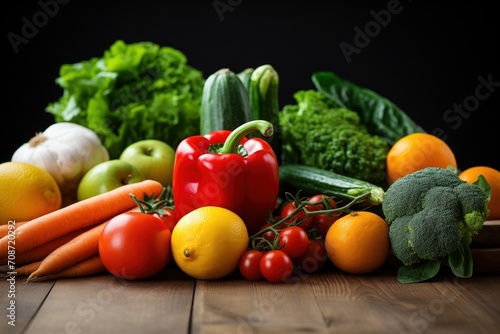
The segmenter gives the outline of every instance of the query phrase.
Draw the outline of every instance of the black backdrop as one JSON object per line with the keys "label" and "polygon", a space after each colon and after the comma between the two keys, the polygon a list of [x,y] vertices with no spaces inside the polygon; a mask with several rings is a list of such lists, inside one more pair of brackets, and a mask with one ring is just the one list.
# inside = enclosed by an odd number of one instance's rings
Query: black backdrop
{"label": "black backdrop", "polygon": [[[190,64],[203,72],[206,77],[220,68],[227,67],[236,72],[266,63],[273,65],[280,75],[280,105],[293,103],[293,92],[313,87],[310,77],[313,71],[330,70],[359,85],[373,90],[393,101],[428,132],[440,131],[456,155],[461,169],[476,165],[488,165],[500,170],[500,126],[494,120],[499,111],[500,90],[498,14],[486,1],[475,1],[470,3],[428,4],[421,1],[402,0],[374,1],[363,3],[352,1],[312,1],[293,3],[282,1],[219,0],[174,2],[170,1],[126,1],[90,3],[82,0],[40,0],[15,3],[11,1],[4,4],[4,36],[2,45],[5,62],[4,97],[8,102],[2,109],[1,131],[2,143],[0,162],[10,160],[13,151],[38,131],[42,131],[53,122],[52,116],[44,111],[47,104],[59,98],[62,91],[54,82],[61,64],[76,62],[100,55],[117,39],[132,42],[147,40],[179,49],[186,55]],[[13,43],[13,37],[25,39]]]}

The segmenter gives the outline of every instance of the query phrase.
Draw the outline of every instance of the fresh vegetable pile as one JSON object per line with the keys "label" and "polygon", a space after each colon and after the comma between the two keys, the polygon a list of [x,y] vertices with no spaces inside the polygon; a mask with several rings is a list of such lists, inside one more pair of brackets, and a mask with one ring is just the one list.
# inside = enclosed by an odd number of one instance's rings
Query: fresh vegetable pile
{"label": "fresh vegetable pile", "polygon": [[[6,221],[0,222],[0,264],[33,282],[46,279],[77,277],[107,273],[128,280],[148,279],[173,264],[190,276],[200,279],[219,279],[235,273],[251,281],[287,282],[292,276],[311,275],[330,265],[350,274],[368,274],[384,266],[394,257],[398,262],[397,279],[406,284],[432,279],[447,266],[456,277],[469,278],[473,274],[472,257],[469,247],[491,213],[499,212],[499,184],[500,172],[493,170],[469,183],[459,177],[453,152],[443,141],[427,133],[390,101],[371,90],[356,85],[330,72],[314,72],[311,79],[316,89],[295,91],[296,104],[280,107],[278,99],[279,75],[271,65],[265,64],[236,73],[225,67],[204,78],[199,70],[189,66],[185,56],[177,50],[147,42],[128,44],[118,40],[99,58],[62,66],[57,83],[65,90],[60,99],[47,107],[59,128],[78,129],[69,133],[45,131],[47,137],[35,147],[25,143],[0,172],[0,205],[10,208]],[[23,209],[23,204],[3,189],[16,189],[19,198],[32,190],[44,213]],[[39,176],[24,179],[21,186],[14,185],[7,175],[14,173]],[[66,145],[69,137],[78,138],[79,146]],[[47,205],[56,193],[57,207]],[[67,188],[78,195],[69,201]],[[16,242],[15,253],[9,247],[13,237]],[[49,186],[39,192],[41,179]]]}

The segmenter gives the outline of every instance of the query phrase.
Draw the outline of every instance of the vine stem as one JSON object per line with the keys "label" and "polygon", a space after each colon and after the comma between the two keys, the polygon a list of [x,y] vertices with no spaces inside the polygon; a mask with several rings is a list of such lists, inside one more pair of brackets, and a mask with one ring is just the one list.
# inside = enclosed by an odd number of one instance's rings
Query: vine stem
{"label": "vine stem", "polygon": [[267,232],[270,231],[276,232],[276,228],[285,222],[289,220],[296,214],[301,210],[302,210],[306,213],[306,217],[309,217],[311,215],[322,214],[326,214],[338,212],[345,212],[349,213],[353,211],[349,208],[353,205],[364,201],[372,195],[368,192],[356,197],[349,202],[345,205],[341,207],[323,210],[310,211],[306,209],[306,205],[310,205],[314,206],[322,203],[317,201],[316,203],[305,201],[300,201],[298,204],[296,209],[292,211],[289,215],[273,224],[257,232],[250,237],[251,240],[258,237]]}

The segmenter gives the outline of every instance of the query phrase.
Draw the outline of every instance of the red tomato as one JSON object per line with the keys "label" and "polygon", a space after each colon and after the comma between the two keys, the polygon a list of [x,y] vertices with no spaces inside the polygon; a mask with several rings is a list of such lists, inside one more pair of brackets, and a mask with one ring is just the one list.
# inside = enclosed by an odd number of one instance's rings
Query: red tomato
{"label": "red tomato", "polygon": [[[284,219],[290,216],[284,224],[289,225],[295,222],[301,221],[300,225],[304,230],[308,230],[311,226],[313,222],[313,217],[311,214],[308,218],[304,210],[300,210],[292,215],[292,214],[297,208],[297,203],[293,201],[289,201],[282,209],[280,219]],[[315,209],[313,206],[307,205],[304,207],[309,211],[314,211]]]}
{"label": "red tomato", "polygon": [[294,263],[299,267],[301,271],[311,274],[320,271],[325,265],[327,263],[328,257],[323,241],[315,239],[310,239],[308,242],[308,247],[306,251],[300,256],[294,259]]}
{"label": "red tomato", "polygon": [[320,234],[324,240],[328,231],[328,230],[336,220],[340,217],[340,213],[332,213],[330,214],[318,214],[314,216],[314,226],[316,226],[319,236]]}
{"label": "red tomato", "polygon": [[119,278],[134,280],[148,278],[158,273],[165,267],[169,260],[171,255],[171,233],[167,226],[159,219],[153,215],[137,212],[127,212],[116,216],[107,223],[102,232],[99,241],[99,254],[104,265],[110,273]]}
{"label": "red tomato", "polygon": [[[267,240],[271,243],[274,243],[276,235],[273,231],[270,230],[266,232],[259,236]],[[268,223],[266,223],[258,230],[261,231],[272,225]],[[279,229],[283,227],[277,227]]]}
{"label": "red tomato", "polygon": [[279,232],[278,237],[278,244],[280,249],[291,257],[293,258],[301,255],[307,250],[308,244],[309,239],[306,231],[302,227],[298,226],[288,226]]}
{"label": "red tomato", "polygon": [[[336,203],[334,199],[328,196],[321,194],[317,194],[313,196],[311,196],[308,200],[308,202],[315,203],[321,203],[313,206],[319,210],[323,210],[326,209],[335,208],[337,207]],[[324,199],[328,200],[329,207],[325,207],[323,203]]]}
{"label": "red tomato", "polygon": [[[324,239],[329,228],[340,216],[341,212],[334,212],[336,213],[325,214],[327,213],[321,214],[315,214],[313,217],[313,221],[312,226],[317,228],[318,232]],[[316,195],[312,196],[307,201],[314,203],[321,203],[314,206],[319,210],[332,209],[338,207],[334,199],[325,195],[321,194]],[[326,207],[323,203],[325,197],[328,201],[328,205]]]}
{"label": "red tomato", "polygon": [[276,283],[285,281],[291,277],[293,272],[293,264],[291,258],[284,252],[280,250],[272,250],[265,253],[261,259],[260,264],[260,270],[264,278],[270,282]]}
{"label": "red tomato", "polygon": [[260,263],[261,259],[266,252],[258,250],[252,249],[245,252],[240,259],[239,266],[239,270],[242,276],[248,280],[255,281],[260,280],[263,278],[262,274],[260,270]]}

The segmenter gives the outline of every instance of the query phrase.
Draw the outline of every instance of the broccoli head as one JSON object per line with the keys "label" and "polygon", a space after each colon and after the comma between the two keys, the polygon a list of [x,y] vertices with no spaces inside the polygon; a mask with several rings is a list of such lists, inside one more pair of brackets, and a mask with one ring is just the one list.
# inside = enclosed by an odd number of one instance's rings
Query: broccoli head
{"label": "broccoli head", "polygon": [[361,123],[359,115],[355,112],[344,108],[337,108],[322,94],[313,90],[299,91],[293,95],[298,104],[285,106],[280,113],[279,122],[282,129],[283,161],[287,163],[299,163],[305,165],[317,167],[337,173],[376,184],[385,181],[385,170],[386,156],[389,149],[388,145],[382,138],[370,134],[365,126]]}
{"label": "broccoli head", "polygon": [[390,225],[389,234],[393,251],[396,257],[405,265],[411,265],[424,260],[434,260],[444,258],[456,250],[463,241],[470,245],[471,238],[479,232],[489,212],[487,207],[489,196],[483,189],[474,184],[469,184],[458,177],[456,171],[434,167],[428,167],[405,176],[397,180],[387,189],[382,206],[386,221]]}

